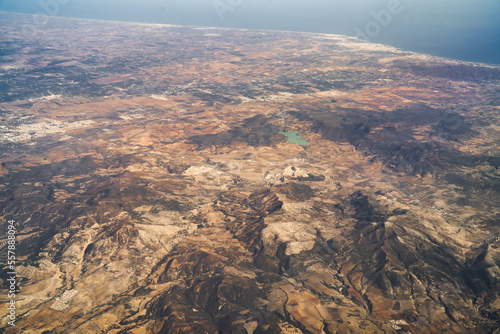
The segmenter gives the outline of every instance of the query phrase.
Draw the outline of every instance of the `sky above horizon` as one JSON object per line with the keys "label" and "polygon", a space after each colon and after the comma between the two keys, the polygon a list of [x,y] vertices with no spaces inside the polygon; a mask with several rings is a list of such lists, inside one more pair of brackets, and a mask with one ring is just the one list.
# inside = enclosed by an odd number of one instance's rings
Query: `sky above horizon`
{"label": "sky above horizon", "polygon": [[355,36],[374,42],[387,44],[409,50],[451,58],[474,61],[500,64],[500,1],[496,0],[322,0],[307,1],[303,0],[92,0],[0,0],[0,11],[9,11],[34,14],[41,13],[57,16],[187,25],[301,31],[340,34]]}

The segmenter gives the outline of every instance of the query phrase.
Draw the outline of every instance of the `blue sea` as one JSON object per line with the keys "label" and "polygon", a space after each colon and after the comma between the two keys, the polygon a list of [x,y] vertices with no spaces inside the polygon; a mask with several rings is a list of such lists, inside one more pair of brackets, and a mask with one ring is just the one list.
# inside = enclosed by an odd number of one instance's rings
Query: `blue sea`
{"label": "blue sea", "polygon": [[0,11],[47,14],[57,16],[185,25],[297,31],[339,34],[355,36],[374,42],[386,44],[407,50],[454,59],[495,64],[500,64],[500,0],[494,0],[305,0],[0,0]]}

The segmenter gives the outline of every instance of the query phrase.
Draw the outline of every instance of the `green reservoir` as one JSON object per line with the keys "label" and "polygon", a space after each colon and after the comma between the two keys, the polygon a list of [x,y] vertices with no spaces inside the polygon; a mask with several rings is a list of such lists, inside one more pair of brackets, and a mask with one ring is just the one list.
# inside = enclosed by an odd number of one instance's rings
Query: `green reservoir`
{"label": "green reservoir", "polygon": [[301,138],[300,133],[299,131],[295,131],[293,132],[280,132],[280,133],[288,138],[288,142],[298,144],[302,146],[304,146],[308,145],[308,141],[305,141],[307,140]]}

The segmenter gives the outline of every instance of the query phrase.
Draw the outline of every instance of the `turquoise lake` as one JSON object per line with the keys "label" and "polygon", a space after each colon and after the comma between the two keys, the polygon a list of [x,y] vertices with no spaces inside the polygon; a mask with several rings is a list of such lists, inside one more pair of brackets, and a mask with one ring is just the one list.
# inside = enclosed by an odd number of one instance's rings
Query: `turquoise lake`
{"label": "turquoise lake", "polygon": [[308,145],[308,141],[304,139],[301,138],[300,133],[299,131],[296,131],[292,132],[280,132],[280,133],[288,138],[288,142],[298,144],[302,146],[304,146]]}

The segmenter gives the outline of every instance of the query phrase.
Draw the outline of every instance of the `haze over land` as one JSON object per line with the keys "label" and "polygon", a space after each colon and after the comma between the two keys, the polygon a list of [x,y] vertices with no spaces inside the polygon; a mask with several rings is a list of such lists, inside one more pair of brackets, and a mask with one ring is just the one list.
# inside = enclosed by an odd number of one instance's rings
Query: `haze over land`
{"label": "haze over land", "polygon": [[[284,30],[341,34],[354,36],[356,27],[364,30],[367,23],[374,20],[372,11],[378,12],[387,8],[390,1],[380,0],[332,1],[324,0],[317,1],[253,0],[232,1],[222,0],[147,0],[143,1],[129,0],[120,1],[116,0],[73,0],[65,5],[61,5],[57,15],[75,17],[187,25]],[[402,11],[391,18],[390,23],[382,28],[372,41],[448,58],[500,64],[500,2],[495,0],[470,1],[466,0],[421,0],[417,1],[401,0]],[[38,0],[3,0],[0,4],[0,11],[14,11],[34,14],[42,10]],[[229,10],[225,11],[222,20],[213,4],[230,6]]]}

